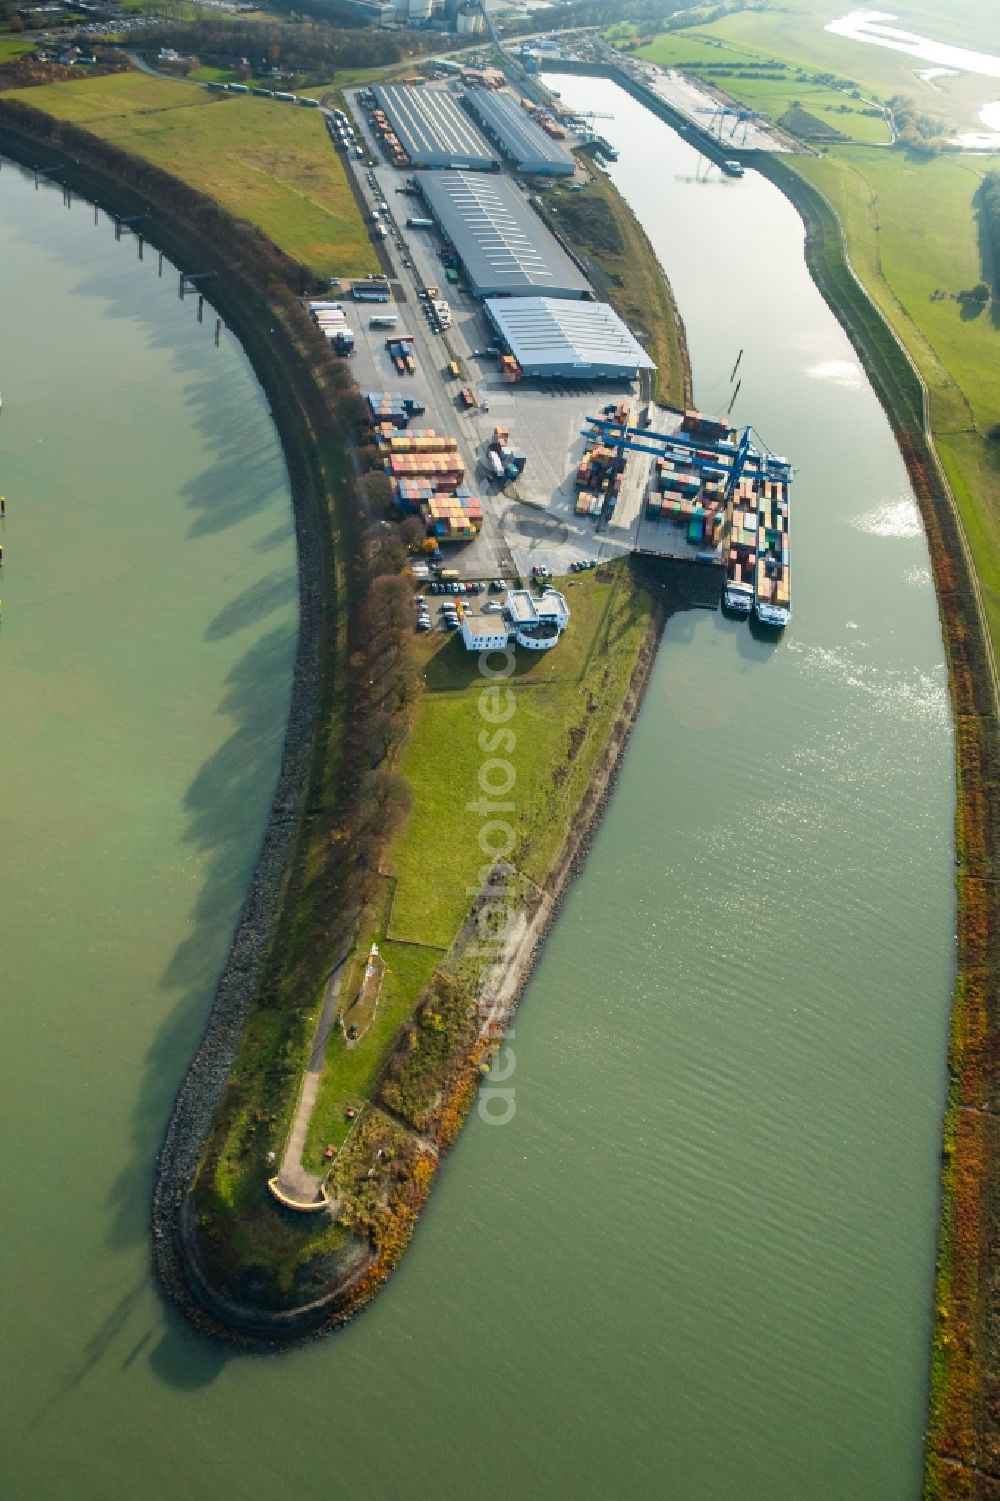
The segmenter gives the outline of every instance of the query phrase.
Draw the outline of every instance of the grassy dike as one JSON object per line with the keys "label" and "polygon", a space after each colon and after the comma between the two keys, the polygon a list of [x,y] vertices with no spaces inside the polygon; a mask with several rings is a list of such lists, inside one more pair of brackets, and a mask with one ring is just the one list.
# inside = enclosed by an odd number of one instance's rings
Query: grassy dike
{"label": "grassy dike", "polygon": [[654,399],[665,405],[683,410],[693,404],[689,361],[684,328],[671,288],[649,240],[633,212],[611,181],[586,162],[592,180],[578,192],[556,183],[546,186],[539,203],[547,225],[586,259],[586,269],[599,294],[605,297],[640,339],[656,363]]}
{"label": "grassy dike", "polygon": [[960,515],[928,433],[925,388],[890,327],[853,275],[839,219],[819,191],[778,159],[762,155],[754,162],[791,200],[807,225],[806,259],[819,289],[848,334],[887,413],[907,466],[927,535],[947,655],[956,740],[957,964],[949,1055],[949,1089],[943,1136],[941,1225],[936,1276],[924,1495],[927,1499],[995,1496],[1000,1485],[1000,1332],[993,1312],[1000,1278],[995,1249],[1000,1242],[1000,1135],[996,1119],[1000,1054],[1000,902],[996,883],[1000,866],[1000,750],[995,673],[988,622]]}
{"label": "grassy dike", "polygon": [[[411,791],[413,812],[371,859],[366,742],[358,728],[358,702],[370,697],[373,623],[350,453],[356,404],[296,300],[309,273],[202,195],[115,144],[27,107],[22,98],[0,101],[0,147],[22,162],[64,169],[76,192],[121,215],[152,208],[145,236],[183,268],[216,271],[212,300],[244,345],[268,394],[288,462],[298,535],[301,609],[299,649],[283,765],[262,850],[200,1048],[182,1085],[160,1155],[152,1210],[153,1260],[163,1287],[205,1333],[256,1347],[278,1345],[340,1324],[378,1290],[407,1243],[443,1153],[454,1139],[493,1060],[553,913],[600,814],[654,659],[663,611],[626,562],[565,581],[574,620],[558,652],[517,662],[508,690],[517,704],[515,728],[502,738],[517,785],[511,870],[494,865],[465,806],[480,795],[484,715],[497,711],[487,680],[455,640],[409,638],[409,661],[397,673],[418,683],[416,696],[400,691],[404,734],[393,763]],[[305,1165],[325,1168],[324,1143],[338,1147],[328,1184],[334,1208],[318,1216],[289,1213],[265,1187],[283,1146],[328,977],[337,960],[347,955],[346,1001],[372,937],[382,943],[387,977],[370,1028],[353,1051],[334,1033]],[[435,869],[442,846],[451,858]]]}

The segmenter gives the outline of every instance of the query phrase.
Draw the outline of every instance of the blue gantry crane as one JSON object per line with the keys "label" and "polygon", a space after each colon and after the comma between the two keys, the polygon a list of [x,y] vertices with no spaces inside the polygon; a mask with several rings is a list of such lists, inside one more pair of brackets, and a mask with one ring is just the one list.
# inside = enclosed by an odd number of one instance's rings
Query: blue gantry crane
{"label": "blue gantry crane", "polygon": [[[586,418],[588,426],[581,434],[589,442],[601,442],[616,449],[620,458],[627,452],[643,453],[655,457],[663,457],[669,453],[684,450],[692,467],[699,470],[708,478],[727,478],[726,497],[727,503],[738,484],[751,452],[759,453],[751,439],[752,428],[747,427],[740,436],[734,449],[730,444],[723,448],[702,436],[690,437],[684,433],[664,434],[645,429],[635,428],[609,420],[603,416]],[[762,455],[768,463],[773,457],[764,448]]]}

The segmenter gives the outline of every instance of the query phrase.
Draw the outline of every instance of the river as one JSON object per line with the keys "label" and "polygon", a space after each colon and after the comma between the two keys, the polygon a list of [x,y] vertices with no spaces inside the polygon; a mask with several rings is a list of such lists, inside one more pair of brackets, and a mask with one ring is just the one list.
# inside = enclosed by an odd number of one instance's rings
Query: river
{"label": "river", "polygon": [[[0,906],[5,998],[7,1206],[0,1316],[5,1348],[0,1488],[16,1499],[401,1497],[671,1497],[673,1501],[909,1501],[919,1488],[953,922],[951,741],[940,636],[920,525],[892,436],[845,339],[806,278],[797,216],[765,181],[727,182],[611,83],[562,78],[563,97],[616,115],[604,128],[622,150],[613,174],[650,230],[685,313],[700,403],[719,407],[738,348],[745,345],[738,415],[795,460],[792,628],[777,645],[704,611],[671,620],[610,810],[547,946],[516,1022],[516,1117],[501,1130],[473,1119],[443,1172],[411,1249],[374,1306],[338,1337],[277,1358],[243,1357],[205,1344],[163,1308],[149,1282],[145,1233],[150,1166],[167,1108],[205,1011],[273,782],[291,646],[287,496],[262,403],[235,350],[218,350],[147,264],[6,170],[0,176],[5,341],[0,456],[9,505],[0,668],[6,737]],[[110,445],[136,455],[127,507],[136,535],[106,523],[92,464]],[[28,290],[43,281],[77,356],[63,385],[56,346],[40,347]],[[67,492],[56,521],[37,538],[28,519],[61,478]],[[97,341],[118,358],[96,391],[84,355]],[[63,613],[25,637],[26,600]],[[121,671],[103,699],[95,683],[109,653]],[[238,426],[219,461],[217,421]],[[208,495],[229,525],[205,527]]]}

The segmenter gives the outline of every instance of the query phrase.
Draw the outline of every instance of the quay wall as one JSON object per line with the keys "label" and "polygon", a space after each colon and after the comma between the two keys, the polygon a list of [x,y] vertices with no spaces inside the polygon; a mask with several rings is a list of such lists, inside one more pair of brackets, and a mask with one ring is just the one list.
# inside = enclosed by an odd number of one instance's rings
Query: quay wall
{"label": "quay wall", "polygon": [[672,106],[653,91],[637,81],[624,69],[614,64],[586,63],[578,60],[546,59],[542,64],[542,71],[548,71],[604,78],[614,82],[666,123],[699,151],[719,166],[727,159],[747,159],[748,152],[737,147],[722,146],[714,136]]}

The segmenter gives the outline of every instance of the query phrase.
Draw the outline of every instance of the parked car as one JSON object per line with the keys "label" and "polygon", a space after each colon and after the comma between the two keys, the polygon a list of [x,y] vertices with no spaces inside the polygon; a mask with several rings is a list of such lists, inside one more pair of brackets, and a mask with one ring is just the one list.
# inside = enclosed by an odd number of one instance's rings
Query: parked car
{"label": "parked car", "polygon": [[498,601],[488,601],[484,604],[483,609],[484,613],[502,613],[503,607]]}

